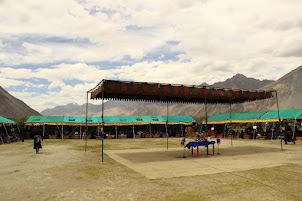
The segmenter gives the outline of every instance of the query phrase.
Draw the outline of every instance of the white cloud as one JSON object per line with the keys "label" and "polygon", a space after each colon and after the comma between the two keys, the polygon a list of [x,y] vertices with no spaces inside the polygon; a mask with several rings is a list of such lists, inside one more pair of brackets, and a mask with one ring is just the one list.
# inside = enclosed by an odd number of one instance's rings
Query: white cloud
{"label": "white cloud", "polygon": [[[103,79],[115,78],[129,80],[189,84],[212,83],[225,80],[237,73],[242,73],[247,76],[263,79],[275,79],[301,65],[302,59],[302,15],[301,11],[302,1],[298,0],[283,1],[279,0],[252,0],[245,1],[235,0],[225,1],[213,0],[209,1],[179,0],[128,1],[96,0],[77,1],[73,0],[55,0],[47,2],[31,0],[23,1],[12,0],[1,2],[0,11],[0,75],[2,79],[1,85],[7,87],[25,85],[27,92],[34,88],[42,88],[46,85],[33,80],[44,79],[49,82],[47,91],[42,95],[37,94],[32,97],[25,97],[34,108],[41,108],[52,105],[74,102],[75,97],[79,102],[84,99],[74,94],[80,94],[85,97],[86,91]],[[91,63],[101,63],[120,62],[125,60],[130,57],[129,65],[123,64],[117,66]],[[171,40],[173,43],[168,50],[162,50]],[[14,68],[15,64],[23,67]],[[35,64],[35,68],[31,68],[31,64]],[[16,93],[20,99],[22,94]]]}
{"label": "white cloud", "polygon": [[18,86],[26,84],[25,83],[25,82],[17,80],[11,79],[0,77],[0,86],[6,88],[14,86]]}

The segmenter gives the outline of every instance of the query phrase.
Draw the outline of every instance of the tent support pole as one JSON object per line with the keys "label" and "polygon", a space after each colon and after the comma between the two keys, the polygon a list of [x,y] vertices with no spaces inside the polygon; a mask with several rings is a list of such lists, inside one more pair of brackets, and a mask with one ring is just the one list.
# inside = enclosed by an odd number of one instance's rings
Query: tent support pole
{"label": "tent support pole", "polygon": [[45,124],[43,124],[43,138],[44,140],[45,130]]}
{"label": "tent support pole", "polygon": [[273,130],[275,123],[273,122],[272,130],[271,141],[273,138]]}
{"label": "tent support pole", "polygon": [[208,131],[207,124],[208,120],[207,109],[207,90],[205,86],[205,111],[206,125],[206,136],[207,138]]}
{"label": "tent support pole", "polygon": [[117,139],[117,125],[115,125],[115,139]]}
{"label": "tent support pole", "polygon": [[295,118],[294,125],[294,129],[292,139],[295,140],[294,137],[295,139],[295,131],[297,118],[298,117],[301,115],[302,115],[302,113],[300,114],[296,117]]}
{"label": "tent support pole", "polygon": [[295,133],[296,119],[296,117],[294,123],[294,128],[293,132],[292,139],[295,140],[294,137]]}
{"label": "tent support pole", "polygon": [[135,139],[135,134],[134,123],[132,127],[133,129],[133,139]]}
{"label": "tent support pole", "polygon": [[151,122],[149,125],[149,129],[150,137],[150,139],[152,135],[151,132],[152,132],[151,129]]}
{"label": "tent support pole", "polygon": [[80,127],[80,139],[82,139],[81,130],[81,124]]}
{"label": "tent support pole", "polygon": [[183,126],[183,124],[181,124],[182,137],[184,137]]}
{"label": "tent support pole", "polygon": [[86,104],[86,113],[85,124],[86,128],[85,132],[86,136],[84,137],[86,137],[85,142],[85,153],[87,149],[87,137],[88,127],[87,123],[88,113],[88,95],[89,91],[87,91],[87,97],[86,101],[87,99]]}
{"label": "tent support pole", "polygon": [[[277,104],[278,114],[279,126],[278,128],[280,131],[281,123],[279,111],[279,104],[278,100],[277,91],[275,91],[276,95]],[[282,140],[282,138],[280,138],[281,140],[280,139],[281,143],[281,151],[283,151]]]}
{"label": "tent support pole", "polygon": [[102,128],[101,126],[102,130],[101,128],[102,134],[102,165],[103,163],[103,157],[104,153],[103,155],[104,141],[104,133],[105,135],[104,130],[104,83],[103,81],[102,88]]}
{"label": "tent support pole", "polygon": [[21,134],[18,124],[16,124],[20,135],[20,132]]}
{"label": "tent support pole", "polygon": [[4,142],[1,135],[0,134],[0,139],[2,143],[3,145],[4,143]]}
{"label": "tent support pole", "polygon": [[224,130],[224,139],[226,137],[226,133],[227,123],[225,123]]}
{"label": "tent support pole", "polygon": [[[207,90],[205,86],[205,108],[206,122],[206,129],[205,127],[206,131],[206,136],[205,137],[206,141],[206,145],[208,148],[208,140],[207,142],[208,136],[208,127],[207,126],[208,122],[207,107]],[[208,158],[208,153],[207,156]]]}
{"label": "tent support pole", "polygon": [[62,141],[63,139],[64,131],[64,127],[62,123]]}
{"label": "tent support pole", "polygon": [[233,146],[233,133],[231,127],[231,123],[232,119],[231,116],[232,112],[231,109],[231,105],[232,103],[230,99],[230,126],[229,124],[231,135],[231,146]]}
{"label": "tent support pole", "polygon": [[3,126],[6,132],[7,136],[8,138],[9,136],[8,132],[4,123],[3,122]]}
{"label": "tent support pole", "polygon": [[168,119],[169,114],[168,105],[168,101],[167,104],[167,113],[166,126],[166,131],[167,145],[167,151],[168,149],[168,124],[169,120]]}

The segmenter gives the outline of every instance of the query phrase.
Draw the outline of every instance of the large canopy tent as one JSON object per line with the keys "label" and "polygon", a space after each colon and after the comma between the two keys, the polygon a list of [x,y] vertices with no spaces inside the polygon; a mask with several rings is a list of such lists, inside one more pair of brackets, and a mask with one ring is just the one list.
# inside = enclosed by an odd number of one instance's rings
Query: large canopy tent
{"label": "large canopy tent", "polygon": [[[231,104],[236,103],[242,103],[248,101],[252,101],[270,98],[273,97],[272,91],[259,91],[235,89],[216,88],[204,86],[182,85],[159,83],[135,82],[108,80],[104,79],[95,87],[87,92],[86,117],[88,110],[88,94],[91,93],[91,99],[102,99],[102,120],[104,123],[104,99],[118,100],[147,101],[152,101],[167,102],[167,124],[169,121],[168,108],[168,103],[204,103],[205,106],[209,103],[226,103],[230,104],[230,110],[231,108]],[[103,140],[102,142],[102,163],[103,161]],[[206,116],[207,118],[207,106],[205,107]],[[168,147],[168,135],[167,137],[167,149]],[[166,131],[167,129],[167,125],[166,123]]]}
{"label": "large canopy tent", "polygon": [[[0,127],[3,127],[7,136],[9,135],[8,131],[6,127],[7,126],[17,125],[16,124],[14,121],[8,119],[1,116],[0,117]],[[3,140],[1,136],[0,135],[0,139],[2,142],[3,144]]]}

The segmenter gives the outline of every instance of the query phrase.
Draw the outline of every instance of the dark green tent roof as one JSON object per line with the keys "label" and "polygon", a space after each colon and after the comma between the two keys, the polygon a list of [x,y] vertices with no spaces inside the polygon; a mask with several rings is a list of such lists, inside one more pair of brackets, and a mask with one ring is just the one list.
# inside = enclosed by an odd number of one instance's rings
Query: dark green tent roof
{"label": "dark green tent roof", "polygon": [[29,124],[27,123],[36,124],[59,124],[63,122],[64,116],[31,116],[27,119],[26,123]]}
{"label": "dark green tent roof", "polygon": [[0,123],[9,124],[15,124],[15,122],[11,120],[5,118],[1,116],[0,117]]}
{"label": "dark green tent roof", "polygon": [[[132,125],[155,124],[166,124],[166,116],[112,116],[110,117],[104,117],[104,122],[105,126],[116,125]],[[25,123],[28,125],[44,124],[51,125],[85,125],[86,123],[86,117],[59,116],[30,116]],[[188,116],[169,116],[169,124],[191,124],[196,122],[192,117]],[[87,117],[87,123],[90,125],[95,125],[102,124],[102,120],[101,117]]]}
{"label": "dark green tent roof", "polygon": [[[279,110],[279,113],[280,119],[294,119],[298,117],[302,114],[302,109],[293,109],[289,110]],[[272,111],[269,111],[263,115],[259,118],[260,120],[273,119],[278,119],[278,111],[276,110]]]}
{"label": "dark green tent roof", "polygon": [[[235,113],[231,113],[231,122],[230,119],[230,113],[220,114],[214,115],[208,119],[208,124],[218,124],[231,123],[229,122],[236,123],[242,123],[263,122],[274,122],[279,121],[278,114],[278,110],[273,110],[275,111],[257,111],[253,112]],[[297,119],[301,118],[302,120],[302,109],[294,109],[290,110],[280,110],[279,113],[280,119],[293,119],[297,118]]]}

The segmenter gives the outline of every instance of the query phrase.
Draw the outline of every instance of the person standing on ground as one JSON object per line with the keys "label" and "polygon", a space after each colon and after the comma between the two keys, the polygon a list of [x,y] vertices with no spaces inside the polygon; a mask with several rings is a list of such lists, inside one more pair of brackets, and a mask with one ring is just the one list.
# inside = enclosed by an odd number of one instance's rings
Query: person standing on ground
{"label": "person standing on ground", "polygon": [[38,124],[33,130],[32,132],[34,137],[34,145],[33,149],[36,149],[36,154],[40,153],[39,152],[39,149],[42,148],[41,141],[42,143],[42,136],[41,138],[42,133],[42,129],[38,127],[40,126]]}

